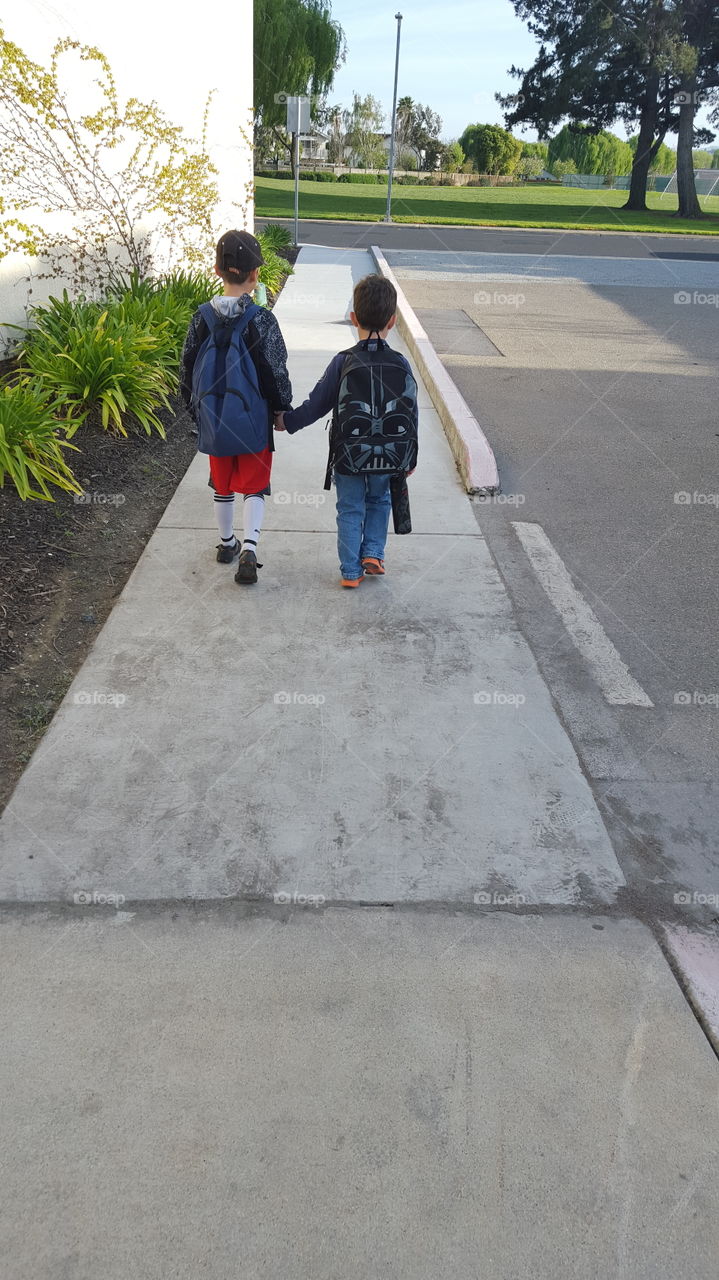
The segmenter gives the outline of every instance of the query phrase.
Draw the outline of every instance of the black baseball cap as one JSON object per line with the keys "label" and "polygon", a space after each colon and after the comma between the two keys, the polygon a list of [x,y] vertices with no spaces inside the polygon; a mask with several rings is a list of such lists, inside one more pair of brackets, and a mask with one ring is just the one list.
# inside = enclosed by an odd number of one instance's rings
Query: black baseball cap
{"label": "black baseball cap", "polygon": [[219,270],[226,271],[250,272],[264,263],[261,247],[257,239],[247,231],[239,230],[230,230],[221,237],[217,245],[216,258],[216,264]]}

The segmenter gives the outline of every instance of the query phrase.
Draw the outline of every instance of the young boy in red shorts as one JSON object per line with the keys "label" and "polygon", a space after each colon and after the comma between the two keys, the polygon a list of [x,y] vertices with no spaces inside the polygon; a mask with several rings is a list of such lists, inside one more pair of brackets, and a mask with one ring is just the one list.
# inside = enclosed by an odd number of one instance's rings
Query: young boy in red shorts
{"label": "young boy in red shorts", "polygon": [[[263,519],[265,498],[270,492],[274,415],[292,405],[292,391],[286,363],[288,354],[277,320],[271,311],[255,305],[252,296],[263,260],[260,243],[247,231],[227,231],[217,244],[215,271],[224,283],[224,292],[199,308],[191,320],[181,359],[180,384],[181,397],[198,427],[198,450],[209,454],[210,478],[220,539],[217,549],[217,562],[229,564],[240,552],[235,581],[242,584],[257,583],[257,548]],[[235,493],[243,495],[243,537],[241,545],[234,532]],[[233,378],[238,386],[227,386]],[[246,420],[239,421],[246,409]]]}

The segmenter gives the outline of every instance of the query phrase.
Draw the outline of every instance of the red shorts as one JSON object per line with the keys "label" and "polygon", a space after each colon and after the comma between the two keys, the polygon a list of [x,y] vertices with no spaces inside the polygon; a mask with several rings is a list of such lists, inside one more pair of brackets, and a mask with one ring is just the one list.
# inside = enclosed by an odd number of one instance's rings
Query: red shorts
{"label": "red shorts", "polygon": [[256,454],[238,455],[226,457],[209,456],[210,474],[210,481],[217,494],[228,495],[232,493],[251,494],[259,494],[269,489],[273,454],[268,448]]}

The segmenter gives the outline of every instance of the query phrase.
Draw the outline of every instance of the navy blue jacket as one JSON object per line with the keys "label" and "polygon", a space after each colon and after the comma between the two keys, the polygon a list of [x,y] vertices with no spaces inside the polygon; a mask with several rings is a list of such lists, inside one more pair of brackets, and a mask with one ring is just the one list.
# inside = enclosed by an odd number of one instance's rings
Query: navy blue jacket
{"label": "navy blue jacket", "polygon": [[[293,434],[323,417],[332,413],[337,405],[343,363],[350,350],[360,350],[361,343],[357,343],[354,347],[339,353],[334,357],[303,404],[284,413],[284,424],[288,434]],[[411,367],[404,357],[398,353],[411,374]],[[414,411],[415,427],[417,424],[417,409],[415,404]]]}

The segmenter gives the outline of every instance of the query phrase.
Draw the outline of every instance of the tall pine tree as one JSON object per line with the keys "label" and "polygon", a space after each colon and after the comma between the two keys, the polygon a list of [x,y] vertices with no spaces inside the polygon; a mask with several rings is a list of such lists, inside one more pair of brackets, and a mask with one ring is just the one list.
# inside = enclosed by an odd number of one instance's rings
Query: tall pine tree
{"label": "tall pine tree", "polygon": [[[527,71],[512,66],[511,73],[521,81],[519,95],[497,96],[504,110],[507,125],[532,124],[543,138],[563,119],[598,132],[620,119],[629,129],[639,125],[626,209],[645,210],[648,173],[668,131],[679,130],[691,149],[694,142],[710,140],[706,131],[694,132],[694,116],[699,90],[708,91],[708,82],[716,78],[718,60],[712,47],[715,18],[707,24],[703,10],[716,11],[714,0],[617,0],[611,7],[596,0],[511,0],[516,12],[542,44],[536,60]],[[684,216],[700,216],[701,210],[688,197],[680,201],[680,211],[694,209]],[[678,90],[691,95],[685,108],[674,101]],[[691,24],[689,12],[702,10]],[[693,170],[685,182],[693,184]]]}

